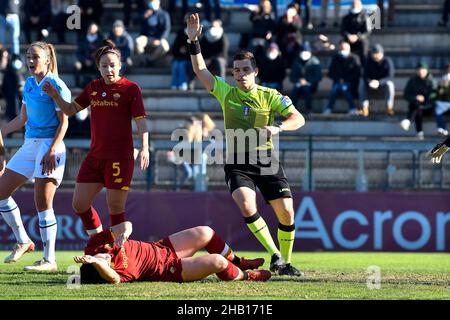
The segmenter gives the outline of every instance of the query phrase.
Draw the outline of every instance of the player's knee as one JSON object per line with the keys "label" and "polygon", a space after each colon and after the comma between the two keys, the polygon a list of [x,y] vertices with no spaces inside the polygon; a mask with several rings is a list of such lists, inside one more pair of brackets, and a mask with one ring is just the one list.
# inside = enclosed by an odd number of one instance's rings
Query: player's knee
{"label": "player's knee", "polygon": [[292,225],[294,222],[294,212],[292,209],[288,208],[283,208],[279,214],[279,219],[282,224],[287,225]]}
{"label": "player's knee", "polygon": [[119,203],[108,203],[108,206],[109,212],[114,214],[117,213],[121,213],[125,211],[125,207],[124,204],[117,202]]}
{"label": "player's knee", "polygon": [[195,228],[200,238],[204,240],[210,240],[212,237],[214,233],[214,231],[211,227],[207,226],[199,226]]}
{"label": "player's knee", "polygon": [[89,209],[90,205],[85,204],[75,200],[72,203],[72,207],[75,212],[77,213],[81,213],[85,212]]}
{"label": "player's knee", "polygon": [[213,264],[216,271],[216,272],[220,272],[226,269],[228,265],[229,262],[224,257],[219,254],[213,254]]}
{"label": "player's knee", "polygon": [[253,202],[249,201],[244,201],[240,204],[240,208],[243,215],[247,217],[252,215],[257,211],[256,206]]}

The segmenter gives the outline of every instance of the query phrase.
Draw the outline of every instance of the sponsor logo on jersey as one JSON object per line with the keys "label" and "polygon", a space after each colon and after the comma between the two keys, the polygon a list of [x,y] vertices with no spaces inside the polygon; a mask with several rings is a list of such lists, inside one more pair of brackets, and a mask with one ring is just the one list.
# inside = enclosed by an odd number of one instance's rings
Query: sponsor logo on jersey
{"label": "sponsor logo on jersey", "polygon": [[102,95],[102,97],[106,97],[107,93],[106,95],[106,92],[103,92]]}
{"label": "sponsor logo on jersey", "polygon": [[104,100],[93,100],[90,105],[92,106],[90,107],[117,107],[120,105],[117,102]]}

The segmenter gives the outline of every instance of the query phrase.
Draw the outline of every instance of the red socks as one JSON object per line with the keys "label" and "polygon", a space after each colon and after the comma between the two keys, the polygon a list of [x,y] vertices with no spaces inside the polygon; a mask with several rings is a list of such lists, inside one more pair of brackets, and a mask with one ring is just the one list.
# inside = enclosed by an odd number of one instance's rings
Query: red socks
{"label": "red socks", "polygon": [[216,274],[221,280],[228,281],[236,280],[239,275],[239,273],[240,269],[230,262],[228,262],[228,264],[227,268],[223,271],[219,273],[216,273]]}
{"label": "red socks", "polygon": [[229,260],[229,256],[232,255],[233,251],[229,247],[217,234],[214,230],[214,232],[213,236],[210,241],[205,247],[205,248],[208,252],[209,253],[213,253],[220,254]]}
{"label": "red socks", "polygon": [[110,226],[112,226],[117,225],[123,222],[125,222],[125,212],[123,212],[119,214],[110,214],[110,222],[111,222]]}
{"label": "red socks", "polygon": [[87,211],[80,213],[76,213],[81,219],[85,230],[94,230],[101,226],[102,224],[98,214],[96,210],[91,206]]}

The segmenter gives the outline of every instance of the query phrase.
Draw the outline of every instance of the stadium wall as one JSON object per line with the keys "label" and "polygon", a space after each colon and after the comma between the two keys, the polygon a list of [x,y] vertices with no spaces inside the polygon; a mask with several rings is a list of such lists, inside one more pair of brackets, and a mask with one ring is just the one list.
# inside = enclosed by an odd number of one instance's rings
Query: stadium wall
{"label": "stadium wall", "polygon": [[[450,252],[450,196],[444,192],[370,192],[366,193],[346,192],[323,192],[301,193],[294,193],[294,202],[296,229],[295,251],[398,251],[421,252]],[[199,225],[209,225],[219,232],[222,237],[237,250],[261,251],[262,247],[250,233],[228,192],[209,192],[205,193],[185,192],[130,192],[127,204],[127,219],[134,223],[133,239],[152,241],[183,229]],[[58,218],[58,236],[57,249],[74,250],[82,249],[87,239],[80,220],[71,209],[72,192],[58,192],[55,197],[54,208]],[[14,197],[21,209],[25,226],[32,239],[40,243],[39,231],[32,192],[17,192]],[[275,239],[277,223],[274,213],[258,194],[258,205],[260,214],[265,218]],[[9,250],[14,240],[13,235],[8,226],[0,219],[0,249]],[[104,193],[100,193],[94,205],[99,212],[105,227],[109,226],[109,218]]]}

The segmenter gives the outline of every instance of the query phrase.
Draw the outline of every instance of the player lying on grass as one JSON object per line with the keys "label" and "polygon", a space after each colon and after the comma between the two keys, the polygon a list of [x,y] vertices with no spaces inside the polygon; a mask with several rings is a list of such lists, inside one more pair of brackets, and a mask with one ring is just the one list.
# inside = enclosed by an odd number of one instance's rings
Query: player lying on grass
{"label": "player lying on grass", "polygon": [[[240,280],[265,281],[271,277],[270,271],[266,270],[243,271],[257,268],[264,263],[264,259],[260,258],[251,260],[237,257],[229,247],[217,234],[214,230],[206,226],[200,226],[178,232],[157,242],[148,242],[128,240],[132,230],[131,222],[124,222],[100,233],[92,235],[86,247],[84,256],[75,256],[74,261],[82,264],[80,269],[81,283],[85,284],[114,283],[136,281],[156,281],[183,282],[199,280],[215,273],[223,281]],[[203,256],[193,256],[198,250],[205,249],[211,254]]]}
{"label": "player lying on grass", "polygon": [[450,138],[447,138],[444,142],[438,143],[432,150],[428,152],[428,157],[430,158],[433,163],[440,163],[445,153],[449,150],[450,146]]}

